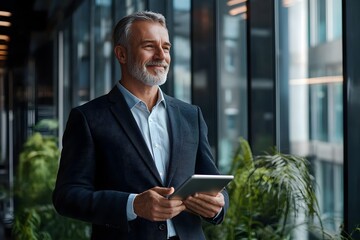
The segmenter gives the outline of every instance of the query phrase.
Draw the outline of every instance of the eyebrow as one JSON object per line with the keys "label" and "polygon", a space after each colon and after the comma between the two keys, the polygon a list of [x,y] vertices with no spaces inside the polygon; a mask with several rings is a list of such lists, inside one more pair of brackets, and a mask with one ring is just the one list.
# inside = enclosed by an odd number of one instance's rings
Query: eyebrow
{"label": "eyebrow", "polygon": [[[155,40],[145,40],[140,43],[143,45],[149,43],[153,43],[157,41]],[[166,41],[167,42],[165,42],[162,44],[169,46],[170,47],[173,45],[171,43]]]}
{"label": "eyebrow", "polygon": [[173,45],[169,42],[165,42],[164,44],[170,47]]}

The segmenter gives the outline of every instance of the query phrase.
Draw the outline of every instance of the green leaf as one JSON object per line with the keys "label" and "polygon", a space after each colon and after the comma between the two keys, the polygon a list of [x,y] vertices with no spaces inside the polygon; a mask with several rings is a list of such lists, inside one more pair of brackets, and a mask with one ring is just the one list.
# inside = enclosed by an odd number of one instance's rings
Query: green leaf
{"label": "green leaf", "polygon": [[[58,215],[53,207],[51,197],[55,184],[60,154],[57,143],[57,137],[49,135],[44,135],[39,132],[34,132],[27,140],[24,144],[22,151],[19,156],[19,162],[16,170],[14,192],[17,203],[13,228],[13,234],[15,239],[38,240],[63,239],[71,239],[84,240],[90,238],[90,226],[89,224],[62,217]],[[54,129],[53,121],[43,121],[37,126],[40,128],[33,128],[38,130],[46,125],[50,129]]]}
{"label": "green leaf", "polygon": [[[314,178],[310,172],[310,164],[305,158],[288,154],[282,154],[274,148],[270,153],[265,152],[264,154],[253,156],[251,149],[246,139],[240,138],[238,147],[235,152],[230,173],[234,175],[234,179],[228,187],[230,201],[230,205],[225,219],[220,228],[211,228],[212,234],[216,231],[216,235],[228,240],[239,239],[290,239],[291,233],[300,225],[292,220],[300,211],[308,216],[309,220],[316,216],[321,224],[318,204],[314,189]],[[305,224],[311,224],[307,222]]]}

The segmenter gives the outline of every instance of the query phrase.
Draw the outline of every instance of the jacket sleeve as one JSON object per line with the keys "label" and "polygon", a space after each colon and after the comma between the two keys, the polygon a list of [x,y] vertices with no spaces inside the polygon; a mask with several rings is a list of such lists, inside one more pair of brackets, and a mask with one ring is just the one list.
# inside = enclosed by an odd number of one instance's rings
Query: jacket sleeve
{"label": "jacket sleeve", "polygon": [[65,216],[109,227],[121,228],[122,231],[127,231],[128,225],[126,214],[126,206],[129,193],[110,190],[97,190],[95,185],[96,167],[96,155],[94,143],[89,125],[85,116],[77,107],[71,111],[63,138],[63,146],[57,178],[56,185],[53,194],[53,204],[58,213]]}

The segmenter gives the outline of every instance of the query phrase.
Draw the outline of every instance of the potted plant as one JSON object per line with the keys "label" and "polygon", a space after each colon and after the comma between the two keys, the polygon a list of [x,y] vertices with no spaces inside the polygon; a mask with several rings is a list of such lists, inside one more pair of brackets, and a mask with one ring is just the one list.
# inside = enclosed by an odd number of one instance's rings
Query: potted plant
{"label": "potted plant", "polygon": [[[305,158],[287,154],[283,154],[276,150],[271,153],[267,153],[254,157],[248,143],[245,139],[241,138],[233,159],[230,173],[235,176],[234,180],[229,184],[228,189],[230,200],[230,205],[225,220],[221,225],[213,227],[206,225],[204,227],[208,240],[214,239],[224,239],[228,240],[241,239],[290,239],[294,229],[301,225],[307,226],[311,220],[315,217],[320,221],[317,200],[314,188],[314,179],[310,172],[309,163]],[[307,221],[299,224],[293,220],[301,213],[305,215]],[[322,226],[319,231],[322,232]]]}
{"label": "potted plant", "polygon": [[57,138],[51,134],[57,126],[56,122],[49,120],[43,120],[36,125],[34,129],[34,133],[27,139],[20,154],[16,172],[14,193],[15,197],[15,217],[12,229],[14,239],[27,239],[32,240],[43,239],[89,239],[89,225],[82,222],[68,219],[57,214],[52,204],[52,191],[55,185],[57,171],[60,152],[57,143]]}

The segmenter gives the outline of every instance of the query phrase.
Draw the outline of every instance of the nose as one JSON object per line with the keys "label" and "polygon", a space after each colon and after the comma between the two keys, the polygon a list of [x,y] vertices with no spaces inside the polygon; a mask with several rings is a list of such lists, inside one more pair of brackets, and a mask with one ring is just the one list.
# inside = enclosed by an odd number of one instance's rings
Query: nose
{"label": "nose", "polygon": [[156,47],[155,58],[156,59],[162,60],[165,59],[165,53],[163,48],[159,47],[157,49]]}

